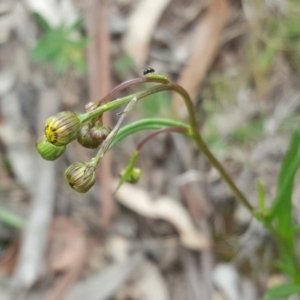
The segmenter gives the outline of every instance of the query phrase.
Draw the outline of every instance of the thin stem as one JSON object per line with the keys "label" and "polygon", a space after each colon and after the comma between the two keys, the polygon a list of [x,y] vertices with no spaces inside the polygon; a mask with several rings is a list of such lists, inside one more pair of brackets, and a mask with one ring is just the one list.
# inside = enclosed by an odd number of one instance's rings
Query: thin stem
{"label": "thin stem", "polygon": [[253,215],[254,209],[247,199],[241,191],[236,185],[233,181],[228,173],[227,173],[222,165],[211,152],[207,146],[199,133],[198,128],[197,120],[196,120],[194,107],[191,99],[187,92],[180,86],[174,83],[169,84],[173,90],[180,94],[183,98],[185,102],[188,112],[189,118],[189,122],[192,129],[194,139],[199,149],[205,156],[208,160],[219,172],[223,179],[229,186],[236,197],[248,210]]}
{"label": "thin stem", "polygon": [[123,112],[120,117],[117,123],[114,128],[107,137],[104,141],[102,145],[94,159],[93,160],[92,159],[95,169],[100,160],[102,158],[109,148],[110,145],[114,139],[126,116],[129,112],[133,109],[137,102],[137,98],[136,97],[132,97],[134,98],[128,104]]}
{"label": "thin stem", "polygon": [[168,84],[170,81],[166,77],[154,74],[151,74],[147,76],[142,78],[136,78],[128,80],[122,83],[114,88],[106,95],[103,98],[96,102],[90,107],[89,106],[89,111],[91,111],[104,104],[108,102],[117,94],[121,91],[132,86],[134,86],[138,84],[147,83],[151,83],[151,82],[155,83]]}
{"label": "thin stem", "polygon": [[144,98],[152,94],[163,91],[171,90],[172,88],[170,85],[166,84],[162,85],[157,85],[149,88],[140,92],[121,98],[114,100],[103,105],[102,105],[94,110],[85,113],[79,116],[81,122],[84,123],[102,114],[106,111],[108,111],[124,105],[127,104],[135,97],[138,99]]}

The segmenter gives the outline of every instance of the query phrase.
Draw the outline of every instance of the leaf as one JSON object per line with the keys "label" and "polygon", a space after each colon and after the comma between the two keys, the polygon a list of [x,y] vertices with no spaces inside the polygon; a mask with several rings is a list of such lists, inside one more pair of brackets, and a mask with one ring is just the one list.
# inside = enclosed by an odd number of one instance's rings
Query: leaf
{"label": "leaf", "polygon": [[82,27],[83,23],[83,19],[79,19],[70,26],[68,26],[63,24],[57,27],[53,28],[49,27],[45,35],[40,38],[31,52],[32,59],[43,61],[52,64],[58,73],[65,72],[67,68],[71,66],[81,71],[86,71],[86,64],[85,57],[83,51],[87,45],[90,39],[87,37],[81,37],[75,38],[78,37],[72,33]]}
{"label": "leaf", "polygon": [[265,200],[265,190],[263,185],[259,180],[257,183],[258,199],[260,211],[263,213],[266,211]]}
{"label": "leaf", "polygon": [[284,284],[277,286],[274,287],[268,290],[266,294],[264,299],[267,300],[284,298],[288,297],[294,294],[300,294],[300,285],[294,284],[290,283],[292,284]]}
{"label": "leaf", "polygon": [[288,149],[283,160],[278,180],[277,194],[270,211],[270,217],[269,222],[276,218],[276,222],[274,224],[282,235],[287,237],[292,235],[292,196],[295,176],[300,164],[300,153],[298,153],[299,141],[299,134],[295,131],[291,138],[290,144]]}
{"label": "leaf", "polygon": [[279,194],[281,189],[282,189],[285,177],[288,170],[293,160],[297,154],[299,149],[299,133],[298,131],[294,131],[293,135],[292,135],[288,149],[283,159],[277,184],[278,188],[277,190],[277,194]]}
{"label": "leaf", "polygon": [[[142,189],[127,183],[124,183],[122,187],[117,191],[116,196],[118,202],[135,212],[147,218],[164,220],[172,224],[179,234],[180,240],[184,247],[197,251],[209,250],[211,246],[211,241],[204,235],[200,233],[194,225],[190,215],[186,209],[177,201],[171,198],[165,196],[154,200],[150,197],[148,193]],[[115,189],[117,182],[112,182],[112,188]]]}
{"label": "leaf", "polygon": [[34,16],[37,22],[46,32],[50,30],[51,28],[51,27],[44,17],[40,14],[38,13],[34,13]]}
{"label": "leaf", "polygon": [[299,142],[299,136],[298,132],[294,132],[291,138],[289,147],[283,160],[278,180],[278,185],[277,194],[272,206],[270,212],[267,222],[267,227],[272,223],[273,230],[276,232],[275,238],[276,237],[280,254],[280,265],[282,270],[292,278],[297,277],[298,269],[298,265],[295,261],[296,254],[292,216],[292,197],[295,177],[300,165],[300,153],[298,152]]}
{"label": "leaf", "polygon": [[183,133],[187,136],[191,137],[191,131],[189,126],[182,122],[173,120],[172,119],[162,118],[144,118],[126,125],[121,128],[118,132],[112,143],[108,149],[112,149],[115,145],[128,136],[140,131],[145,130],[156,130],[172,126],[180,126],[186,129],[186,133]]}

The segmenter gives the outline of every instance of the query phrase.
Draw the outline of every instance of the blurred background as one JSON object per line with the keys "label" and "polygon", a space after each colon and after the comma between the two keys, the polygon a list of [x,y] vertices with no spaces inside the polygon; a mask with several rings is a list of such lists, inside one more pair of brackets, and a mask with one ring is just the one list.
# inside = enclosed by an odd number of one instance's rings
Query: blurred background
{"label": "blurred background", "polygon": [[[149,132],[142,132],[127,138],[106,155],[98,169],[96,185],[86,194],[78,194],[69,187],[62,176],[65,168],[75,161],[87,161],[96,154],[74,142],[57,162],[43,161],[35,151],[35,140],[43,133],[44,121],[62,109],[81,113],[88,102],[99,100],[115,86],[128,79],[143,76],[143,69],[151,67],[183,86],[193,98],[203,138],[253,204],[257,206],[257,181],[263,182],[269,202],[274,197],[280,164],[292,131],[300,126],[300,86],[299,82],[300,60],[300,4],[297,0],[41,0],[0,0],[0,299],[95,300],[253,300],[262,299],[267,288],[286,280],[274,267],[277,251],[271,238],[237,202],[218,174],[197,151],[192,142],[178,135],[160,135],[145,146],[137,163],[144,173],[138,185],[123,185],[117,197],[113,193],[113,185],[138,144]],[[170,93],[161,93],[142,101],[126,119],[126,123],[146,117],[168,117],[186,119],[186,112],[182,100]],[[116,111],[105,114],[105,124],[113,127],[118,119]],[[296,185],[294,198],[295,218],[299,213],[300,185]],[[119,96],[137,91],[139,87]]]}

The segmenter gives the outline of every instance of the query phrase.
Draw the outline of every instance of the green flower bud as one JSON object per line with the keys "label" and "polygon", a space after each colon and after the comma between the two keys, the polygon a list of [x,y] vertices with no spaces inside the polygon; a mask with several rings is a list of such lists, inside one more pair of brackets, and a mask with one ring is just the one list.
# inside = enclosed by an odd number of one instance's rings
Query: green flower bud
{"label": "green flower bud", "polygon": [[36,144],[36,148],[39,154],[46,160],[53,161],[60,157],[65,150],[66,147],[64,146],[56,146],[49,142],[46,137],[47,136],[43,135],[38,140]]}
{"label": "green flower bud", "polygon": [[[137,183],[139,180],[142,174],[142,173],[141,169],[137,168],[133,168],[131,171],[131,172],[127,177],[126,175],[125,181],[131,183]],[[120,177],[123,177],[125,172],[125,170],[123,170],[120,175],[122,176]]]}
{"label": "green flower bud", "polygon": [[66,169],[64,173],[65,179],[74,190],[80,193],[84,193],[86,192],[94,185],[95,181],[95,171],[94,167],[91,163],[87,163],[75,162]]}
{"label": "green flower bud", "polygon": [[66,111],[65,112],[61,112],[54,116],[48,118],[45,124],[45,128],[44,132],[46,137],[49,142],[57,146],[62,146],[66,145],[77,138],[81,127],[81,123],[78,117],[75,113]]}
{"label": "green flower bud", "polygon": [[94,149],[98,147],[102,144],[103,140],[98,140],[91,137],[90,132],[91,126],[88,124],[86,124],[81,127],[80,133],[77,139],[77,140],[83,147],[91,149]]}

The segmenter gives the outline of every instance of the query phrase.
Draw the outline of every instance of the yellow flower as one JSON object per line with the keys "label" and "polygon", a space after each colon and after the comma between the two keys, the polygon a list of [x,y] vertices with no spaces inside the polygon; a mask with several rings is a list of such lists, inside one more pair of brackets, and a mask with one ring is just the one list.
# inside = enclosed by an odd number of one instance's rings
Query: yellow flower
{"label": "yellow flower", "polygon": [[62,146],[66,145],[74,140],[78,137],[81,126],[80,120],[76,114],[72,112],[64,111],[66,112],[61,112],[54,116],[48,118],[45,124],[45,128],[44,132],[46,137],[49,142],[57,146]]}

